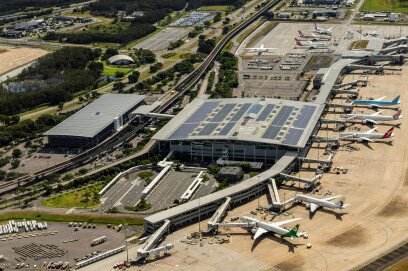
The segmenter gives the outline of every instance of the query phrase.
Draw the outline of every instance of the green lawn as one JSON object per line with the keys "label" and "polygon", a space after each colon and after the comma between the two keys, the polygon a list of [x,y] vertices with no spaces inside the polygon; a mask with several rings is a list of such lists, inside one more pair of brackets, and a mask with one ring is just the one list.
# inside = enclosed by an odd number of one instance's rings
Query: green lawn
{"label": "green lawn", "polygon": [[408,1],[406,0],[365,0],[365,1],[360,10],[363,11],[381,11],[400,12],[408,12]]}
{"label": "green lawn", "polygon": [[110,76],[114,76],[116,72],[121,72],[125,74],[125,75],[131,72],[133,70],[129,68],[123,68],[109,65],[105,65],[102,74],[105,75]]}
{"label": "green lawn", "polygon": [[42,205],[46,207],[59,208],[71,208],[75,207],[80,208],[87,208],[94,207],[100,204],[100,201],[96,194],[103,188],[104,184],[99,183],[79,189],[63,194],[47,199],[42,202]]}
{"label": "green lawn", "polygon": [[40,211],[21,211],[13,210],[12,212],[4,213],[0,213],[0,221],[16,220],[25,219],[35,219],[40,221],[63,222],[86,222],[90,223],[111,224],[143,225],[143,218],[138,217],[134,215],[129,216],[123,215],[116,215],[94,214],[83,214],[77,213],[71,214],[59,213],[55,213]]}
{"label": "green lawn", "polygon": [[229,12],[234,10],[234,6],[228,5],[220,5],[218,6],[203,6],[198,9],[200,11],[220,11]]}

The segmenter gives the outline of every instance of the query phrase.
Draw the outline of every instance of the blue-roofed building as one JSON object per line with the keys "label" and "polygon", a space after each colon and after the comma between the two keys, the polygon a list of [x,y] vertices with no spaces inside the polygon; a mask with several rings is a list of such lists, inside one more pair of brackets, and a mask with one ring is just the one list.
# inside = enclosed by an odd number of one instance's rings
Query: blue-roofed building
{"label": "blue-roofed building", "polygon": [[267,164],[272,164],[288,150],[300,151],[306,146],[313,131],[316,127],[320,114],[323,109],[321,105],[310,103],[287,100],[248,98],[214,99],[202,99],[198,98],[189,104],[162,129],[152,137],[164,144],[168,144],[171,151],[176,155],[196,161],[210,160],[215,161],[219,159],[241,162],[246,161],[252,162],[257,161]]}

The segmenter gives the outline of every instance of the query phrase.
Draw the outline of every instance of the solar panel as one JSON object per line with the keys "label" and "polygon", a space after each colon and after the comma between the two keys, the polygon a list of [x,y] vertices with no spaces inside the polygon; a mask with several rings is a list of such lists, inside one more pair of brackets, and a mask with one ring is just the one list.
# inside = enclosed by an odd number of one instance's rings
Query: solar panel
{"label": "solar panel", "polygon": [[219,104],[219,102],[204,102],[201,107],[192,114],[185,122],[186,123],[197,123],[202,121],[207,118],[207,117]]}
{"label": "solar panel", "polygon": [[260,104],[253,104],[248,111],[247,114],[258,114],[258,113],[261,109],[264,106]]}
{"label": "solar panel", "polygon": [[304,131],[304,130],[294,128],[290,128],[288,132],[285,137],[285,138],[282,142],[282,144],[295,145],[297,145],[299,140],[302,135]]}
{"label": "solar panel", "polygon": [[275,106],[274,104],[267,104],[262,111],[256,120],[257,121],[265,121]]}
{"label": "solar panel", "polygon": [[230,121],[237,121],[241,119],[241,118],[245,113],[251,105],[250,103],[247,103],[243,104],[241,108],[237,111],[231,119]]}
{"label": "solar panel", "polygon": [[275,139],[281,130],[283,128],[280,126],[274,126],[270,125],[263,135],[262,138],[273,140],[275,140]]}
{"label": "solar panel", "polygon": [[277,114],[272,123],[272,125],[279,126],[283,126],[289,117],[292,112],[294,108],[293,106],[283,106],[282,108]]}
{"label": "solar panel", "polygon": [[202,128],[202,129],[198,134],[198,136],[206,135],[210,135],[219,124],[220,123],[208,123],[207,125]]}
{"label": "solar panel", "polygon": [[227,135],[230,131],[236,124],[236,122],[230,122],[226,124],[218,134],[218,135],[222,135],[223,136]]}
{"label": "solar panel", "polygon": [[227,104],[222,107],[222,108],[211,120],[211,122],[221,122],[230,112],[236,105],[237,104]]}
{"label": "solar panel", "polygon": [[314,106],[307,105],[303,106],[293,125],[294,127],[301,128],[306,128],[310,120],[316,109],[316,107]]}
{"label": "solar panel", "polygon": [[195,129],[197,125],[196,123],[191,123],[193,124],[183,124],[174,132],[169,137],[169,139],[183,139],[187,138],[190,133]]}

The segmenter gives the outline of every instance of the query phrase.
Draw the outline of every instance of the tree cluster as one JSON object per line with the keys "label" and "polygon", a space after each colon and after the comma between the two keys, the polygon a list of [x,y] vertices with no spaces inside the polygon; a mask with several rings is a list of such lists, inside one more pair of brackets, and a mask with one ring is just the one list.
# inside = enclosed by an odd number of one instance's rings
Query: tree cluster
{"label": "tree cluster", "polygon": [[7,115],[14,115],[42,104],[50,104],[57,105],[61,102],[67,101],[71,99],[73,93],[79,91],[92,87],[100,76],[102,69],[101,65],[96,63],[89,64],[100,56],[100,51],[82,47],[65,47],[54,52],[39,59],[35,64],[24,70],[17,78],[12,80],[16,83],[27,81],[34,81],[43,82],[44,86],[32,91],[20,93],[12,93],[4,91],[0,91],[0,114]]}
{"label": "tree cluster", "polygon": [[216,84],[214,92],[211,95],[212,98],[232,98],[232,90],[238,86],[238,79],[236,71],[238,62],[236,57],[232,53],[223,51],[217,58],[217,59],[221,64],[218,76],[218,83]]}
{"label": "tree cluster", "polygon": [[4,0],[0,1],[0,15],[9,14],[11,14],[28,10],[38,9],[42,9],[47,7],[62,6],[67,6],[73,3],[79,3],[85,1],[83,0],[43,0],[39,1],[35,0]]}

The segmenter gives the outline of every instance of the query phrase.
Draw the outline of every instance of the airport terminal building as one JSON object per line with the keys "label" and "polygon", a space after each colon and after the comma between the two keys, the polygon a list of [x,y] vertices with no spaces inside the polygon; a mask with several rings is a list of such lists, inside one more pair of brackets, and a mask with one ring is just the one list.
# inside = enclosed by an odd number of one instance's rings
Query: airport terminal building
{"label": "airport terminal building", "polygon": [[144,104],[145,96],[132,94],[106,94],[82,109],[45,133],[48,138],[48,142],[51,147],[89,148],[96,145],[112,134],[118,131],[129,119],[129,114],[139,106]]}
{"label": "airport terminal building", "polygon": [[242,162],[261,162],[265,164],[273,164],[288,151],[295,151],[300,153],[307,144],[312,133],[316,128],[319,117],[323,109],[320,105],[310,103],[294,101],[273,99],[242,98],[220,99],[203,99],[197,98],[189,104],[162,129],[154,135],[154,139],[169,144],[170,149],[176,156],[180,154],[187,159],[197,162],[218,160]]}

